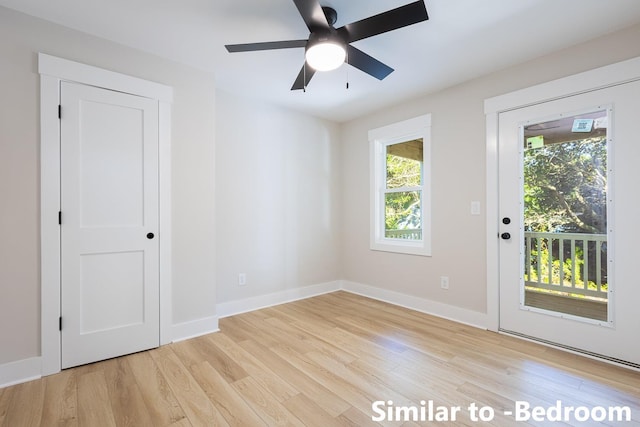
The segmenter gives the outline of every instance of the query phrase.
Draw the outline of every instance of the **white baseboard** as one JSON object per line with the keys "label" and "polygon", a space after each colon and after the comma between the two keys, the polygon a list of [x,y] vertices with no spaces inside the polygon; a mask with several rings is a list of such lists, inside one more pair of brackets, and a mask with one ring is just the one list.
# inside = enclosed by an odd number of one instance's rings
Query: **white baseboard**
{"label": "white baseboard", "polygon": [[218,324],[218,316],[212,316],[204,318],[172,325],[172,342],[177,342],[219,331]]}
{"label": "white baseboard", "polygon": [[42,374],[42,364],[41,357],[34,357],[25,359],[0,365],[0,388],[2,388],[21,383],[41,378]]}
{"label": "white baseboard", "polygon": [[244,299],[221,303],[217,305],[217,311],[219,318],[222,318],[277,305],[336,291],[341,289],[341,281],[334,281],[320,284],[301,287],[264,295]]}
{"label": "white baseboard", "polygon": [[442,318],[482,329],[487,329],[487,314],[466,309],[431,300],[426,299],[355,282],[347,281],[342,281],[341,288],[342,290],[367,297],[407,308]]}
{"label": "white baseboard", "polygon": [[[219,331],[218,319],[234,315],[341,290],[378,300],[483,329],[487,328],[487,314],[473,311],[458,307],[381,288],[350,281],[335,281],[314,285],[306,286],[240,300],[217,304],[217,311],[218,315],[172,325],[171,330],[172,341],[177,342]],[[42,374],[42,364],[41,357],[34,357],[0,365],[0,388],[41,378]]]}
{"label": "white baseboard", "polygon": [[[22,383],[43,377],[42,376],[42,361],[41,357],[34,357],[26,359],[20,360],[4,364],[0,364],[0,388]],[[218,316],[213,316],[205,318],[173,325],[171,326],[172,341],[176,342],[218,331]]]}
{"label": "white baseboard", "polygon": [[430,300],[355,282],[339,280],[325,283],[292,289],[275,293],[217,304],[217,311],[219,318],[222,318],[311,297],[340,290],[346,291],[425,313],[483,329],[487,329],[487,314],[478,312]]}

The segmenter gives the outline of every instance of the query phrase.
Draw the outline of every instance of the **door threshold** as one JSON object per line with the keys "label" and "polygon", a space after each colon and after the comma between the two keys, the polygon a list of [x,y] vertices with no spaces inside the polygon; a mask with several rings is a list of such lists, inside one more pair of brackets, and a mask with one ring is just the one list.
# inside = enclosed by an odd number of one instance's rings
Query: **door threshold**
{"label": "door threshold", "polygon": [[524,340],[541,344],[553,348],[565,351],[574,354],[584,356],[591,359],[596,360],[640,372],[640,364],[600,354],[547,340],[531,336],[517,332],[499,328],[498,333],[513,336]]}

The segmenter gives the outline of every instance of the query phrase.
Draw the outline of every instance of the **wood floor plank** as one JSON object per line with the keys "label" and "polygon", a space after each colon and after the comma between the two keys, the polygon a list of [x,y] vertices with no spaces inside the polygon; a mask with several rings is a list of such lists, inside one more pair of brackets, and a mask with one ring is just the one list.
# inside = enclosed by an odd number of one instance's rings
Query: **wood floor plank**
{"label": "wood floor plank", "polygon": [[246,377],[249,375],[239,364],[220,349],[210,340],[205,335],[194,339],[173,344],[172,348],[174,352],[180,356],[181,360],[185,361],[187,365],[194,364],[198,365],[206,361],[216,368],[225,378],[230,383]]}
{"label": "wood floor plank", "polygon": [[284,406],[293,414],[300,419],[303,420],[306,427],[341,427],[345,424],[338,418],[333,417],[317,405],[314,400],[301,393],[283,403]]}
{"label": "wood floor plank", "polygon": [[16,385],[11,393],[11,399],[8,404],[5,417],[3,421],[3,426],[11,427],[16,426],[26,426],[28,427],[40,425],[42,417],[45,389],[44,381],[36,380]]}
{"label": "wood floor plank", "polygon": [[251,377],[247,377],[232,384],[239,394],[241,394],[252,408],[265,422],[268,426],[296,426],[301,427],[305,425],[265,390]]}
{"label": "wood floor plank", "polygon": [[212,334],[206,337],[213,342],[230,357],[234,360],[257,382],[264,388],[270,392],[278,401],[282,402],[300,393],[296,388],[287,382],[283,376],[276,373],[266,364],[258,358],[254,356],[224,334]]}
{"label": "wood floor plank", "polygon": [[333,391],[319,383],[302,371],[290,363],[290,361],[276,354],[271,350],[263,347],[259,344],[253,341],[243,341],[240,345],[252,354],[260,355],[260,359],[273,370],[278,373],[290,384],[302,393],[314,397],[315,403],[332,416],[337,416],[349,409],[351,405],[336,395]]}
{"label": "wood floor plank", "polygon": [[154,427],[153,421],[147,408],[143,397],[130,366],[126,358],[117,358],[109,360],[105,367],[105,377],[116,424],[119,426],[144,427],[142,426]]}
{"label": "wood floor plank", "polygon": [[291,364],[328,389],[353,406],[366,413],[370,411],[372,402],[376,399],[366,390],[360,389],[324,367],[320,366],[303,355],[298,354],[289,347],[283,345],[272,349],[275,353],[288,360]]}
{"label": "wood floor plank", "polygon": [[146,404],[147,409],[154,425],[159,426],[178,425],[186,419],[186,415],[160,369],[156,364],[151,355],[154,352],[152,351],[139,353],[127,356],[126,360],[130,367]]}
{"label": "wood floor plank", "polygon": [[275,318],[265,320],[265,323],[270,327],[277,330],[282,336],[286,338],[289,345],[293,341],[300,343],[299,351],[305,352],[312,351],[317,351],[323,353],[332,358],[339,360],[344,363],[348,363],[358,358],[353,352],[345,351],[331,342],[320,339],[306,331],[286,323],[279,319]]}
{"label": "wood floor plank", "polygon": [[279,345],[283,342],[286,342],[288,346],[302,353],[309,351],[310,343],[305,341],[302,337],[302,332],[294,328],[288,326],[277,319],[272,318],[263,320],[258,323],[254,323],[255,327],[264,335],[272,337],[276,343],[275,345]]}
{"label": "wood floor plank", "polygon": [[42,419],[52,424],[50,425],[72,427],[78,425],[78,418],[77,409],[78,405],[77,386],[77,371],[73,370],[66,370],[57,375],[46,377],[45,382],[45,394]]}
{"label": "wood floor plank", "polygon": [[103,371],[90,371],[79,376],[77,380],[78,398],[78,419],[79,425],[86,426],[91,426],[98,425],[107,427],[116,426],[115,418],[110,404],[108,388]]}
{"label": "wood floor plank", "polygon": [[356,427],[378,427],[382,424],[372,421],[371,414],[365,414],[354,407],[351,407],[350,409],[341,414],[338,418],[345,426]]}
{"label": "wood floor plank", "polygon": [[214,405],[221,413],[230,426],[244,427],[247,426],[266,426],[267,424],[257,415],[240,395],[210,363],[206,361],[190,367],[191,372]]}
{"label": "wood floor plank", "polygon": [[237,328],[243,331],[243,332],[252,334],[248,339],[256,341],[265,347],[268,348],[279,344],[278,339],[269,334],[262,333],[263,329],[263,319],[255,316],[251,313],[244,313],[233,318],[221,319],[219,325],[221,329],[227,324],[232,324],[234,329]]}
{"label": "wood floor plank", "polygon": [[15,392],[16,386],[12,387],[8,387],[0,389],[0,426],[3,426],[3,422],[6,417],[8,410],[9,405],[14,392]]}
{"label": "wood floor plank", "polygon": [[224,418],[211,402],[206,394],[199,385],[169,346],[165,346],[154,350],[152,353],[152,357],[161,370],[182,408],[185,412],[191,424],[206,426],[227,426],[229,425]]}
{"label": "wood floor plank", "polygon": [[351,369],[351,365],[345,365],[322,354],[314,352],[311,352],[304,355],[310,360],[314,362],[319,366],[325,369],[360,390],[366,391],[368,398],[366,409],[370,410],[372,402],[379,400],[392,400],[398,405],[414,405],[419,404],[420,400],[412,401],[408,397],[397,391],[388,387],[374,375],[371,375],[360,370]]}
{"label": "wood floor plank", "polygon": [[[465,408],[452,420],[436,422],[438,426],[536,426],[540,427],[595,426],[640,426],[640,373],[505,335],[489,332],[342,291],[220,319],[220,332],[136,354],[70,369],[43,379],[0,389],[0,427],[46,426],[109,426],[144,425],[181,427],[286,425],[329,426],[394,426],[414,427],[430,423],[413,420],[406,408],[398,413],[402,419],[373,421],[373,404],[377,399],[398,406],[417,406],[431,400],[436,406]],[[514,417],[505,413],[519,400],[545,409],[558,402],[579,407],[624,406],[632,410],[630,423],[533,420],[516,423]],[[486,424],[472,419],[467,409],[471,403],[494,409],[496,417]]]}

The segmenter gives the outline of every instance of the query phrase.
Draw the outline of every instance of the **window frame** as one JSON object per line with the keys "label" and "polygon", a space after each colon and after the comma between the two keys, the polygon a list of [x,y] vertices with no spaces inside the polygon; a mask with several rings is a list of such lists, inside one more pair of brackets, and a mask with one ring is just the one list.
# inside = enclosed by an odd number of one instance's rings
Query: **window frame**
{"label": "window frame", "polygon": [[[431,245],[431,114],[427,114],[386,126],[370,130],[368,134],[370,157],[370,250],[426,256],[432,256]],[[421,194],[422,240],[397,239],[385,237],[385,202],[387,193],[396,191],[400,189],[387,190],[386,185],[387,174],[386,165],[386,148],[391,145],[410,141],[422,138],[423,144],[422,182],[419,187]]]}

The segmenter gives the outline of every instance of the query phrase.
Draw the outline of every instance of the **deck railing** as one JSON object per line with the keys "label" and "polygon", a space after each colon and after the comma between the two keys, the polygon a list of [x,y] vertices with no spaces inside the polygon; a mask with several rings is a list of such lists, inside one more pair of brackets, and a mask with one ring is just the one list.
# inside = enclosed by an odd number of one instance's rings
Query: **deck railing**
{"label": "deck railing", "polygon": [[422,229],[395,229],[393,230],[385,230],[385,237],[388,238],[398,239],[415,240],[422,240]]}
{"label": "deck railing", "polygon": [[607,251],[607,234],[549,233],[525,232],[524,277],[526,286],[534,288],[557,291],[574,295],[601,298],[607,298],[608,289],[607,266],[608,262]]}

